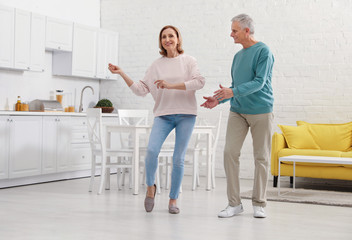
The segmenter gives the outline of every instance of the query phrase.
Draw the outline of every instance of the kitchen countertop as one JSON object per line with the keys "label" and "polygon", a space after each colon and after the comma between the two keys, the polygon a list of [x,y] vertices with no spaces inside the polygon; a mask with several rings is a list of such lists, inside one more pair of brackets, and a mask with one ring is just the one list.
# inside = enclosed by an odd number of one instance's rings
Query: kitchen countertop
{"label": "kitchen countertop", "polygon": [[[86,116],[86,113],[84,112],[80,113],[74,112],[48,112],[22,111],[10,111],[0,110],[0,117],[1,115],[8,116],[8,115],[15,116]],[[118,116],[117,113],[103,113],[102,116],[107,117],[116,117]]]}

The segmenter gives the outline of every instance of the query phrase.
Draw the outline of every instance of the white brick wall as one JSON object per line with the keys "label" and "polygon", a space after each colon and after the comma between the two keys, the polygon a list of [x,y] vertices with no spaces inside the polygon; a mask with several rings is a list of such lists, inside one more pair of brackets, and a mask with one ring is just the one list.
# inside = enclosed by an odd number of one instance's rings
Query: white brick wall
{"label": "white brick wall", "polygon": [[[120,32],[119,64],[135,81],[142,78],[148,66],[158,57],[158,32],[164,25],[173,24],[179,28],[183,37],[185,52],[197,58],[201,72],[206,79],[206,86],[198,92],[199,105],[203,95],[211,95],[217,88],[219,83],[229,87],[231,81],[230,70],[233,55],[242,47],[234,44],[230,36],[231,17],[241,13],[246,13],[254,18],[256,31],[255,35],[256,39],[265,42],[272,50],[276,59],[273,75],[273,85],[275,97],[274,113],[275,117],[275,131],[279,131],[277,124],[295,124],[296,119],[312,122],[337,123],[351,121],[352,63],[352,0],[314,0],[285,1],[275,0],[262,1],[248,0],[224,0],[220,1],[212,0],[147,1],[141,0],[126,1],[118,0],[101,0],[101,27]],[[144,108],[152,110],[153,102],[152,97],[140,98],[134,96],[121,80],[117,82],[105,82],[101,84],[101,96],[106,96],[112,99],[117,108]],[[250,135],[244,145],[241,158],[241,177],[252,179],[254,168]],[[223,175],[222,154],[229,106],[225,104],[211,111],[224,110],[223,130],[221,135],[217,152],[217,175]]]}

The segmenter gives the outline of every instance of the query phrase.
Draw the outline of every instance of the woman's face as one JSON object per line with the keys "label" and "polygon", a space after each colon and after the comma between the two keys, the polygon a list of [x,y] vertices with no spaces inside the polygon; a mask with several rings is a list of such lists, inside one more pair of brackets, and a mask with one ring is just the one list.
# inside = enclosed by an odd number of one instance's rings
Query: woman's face
{"label": "woman's face", "polygon": [[178,40],[176,32],[172,28],[168,28],[164,30],[163,31],[161,37],[161,42],[163,47],[167,52],[176,50],[178,42]]}

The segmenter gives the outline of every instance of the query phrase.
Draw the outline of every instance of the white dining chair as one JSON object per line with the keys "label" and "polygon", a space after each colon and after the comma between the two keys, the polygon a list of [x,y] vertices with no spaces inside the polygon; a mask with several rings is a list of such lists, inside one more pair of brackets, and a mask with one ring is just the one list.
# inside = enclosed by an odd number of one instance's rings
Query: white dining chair
{"label": "white dining chair", "polygon": [[[102,115],[101,108],[87,108],[87,123],[88,133],[92,154],[91,176],[90,180],[89,191],[91,192],[93,188],[96,171],[97,167],[101,169],[100,185],[99,186],[98,194],[101,194],[106,182],[109,181],[110,183],[110,169],[113,168],[119,169],[120,168],[124,168],[133,169],[133,161],[127,161],[123,157],[131,153],[122,149],[111,149],[106,147],[106,143],[105,134],[102,123]],[[114,162],[110,161],[113,156],[114,158]],[[119,186],[119,177],[117,179],[118,184]],[[100,161],[97,160],[100,159]]]}
{"label": "white dining chair", "polygon": [[[200,176],[200,167],[203,166],[209,167],[207,165],[207,161],[200,161],[202,160],[206,160],[207,152],[206,144],[206,140],[201,134],[197,134],[194,143],[193,147],[188,148],[186,154],[185,165],[190,165],[193,167],[192,178],[192,190],[196,190],[196,187],[200,185],[199,174]],[[211,182],[212,188],[215,188],[215,169],[216,151],[220,134],[221,126],[222,115],[222,111],[220,111],[217,116],[216,122],[217,123],[213,124],[209,123],[209,116],[200,114],[197,118],[197,125],[204,125],[209,126],[214,125],[215,127],[212,136],[212,149],[210,150],[211,154]]]}
{"label": "white dining chair", "polygon": [[[118,109],[118,116],[120,125],[148,125],[149,111],[140,109]],[[126,158],[134,157],[128,154],[128,148],[132,153],[134,148],[133,141],[133,137],[128,133],[120,133],[120,140],[121,148],[126,150],[127,155]],[[140,161],[140,166],[144,167],[144,157],[148,140],[148,133],[145,138],[141,140],[142,144],[140,146],[140,159],[137,161]],[[121,185],[125,185],[125,176],[127,172],[128,174],[129,169],[121,169]],[[131,182],[132,175],[129,173],[129,177],[130,189],[132,181]],[[143,171],[144,174],[144,168]]]}

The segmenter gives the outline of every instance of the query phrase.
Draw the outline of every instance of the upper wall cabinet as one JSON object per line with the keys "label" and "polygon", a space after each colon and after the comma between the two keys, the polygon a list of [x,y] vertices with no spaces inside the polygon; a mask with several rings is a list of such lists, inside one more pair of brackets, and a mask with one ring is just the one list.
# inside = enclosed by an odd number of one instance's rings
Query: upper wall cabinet
{"label": "upper wall cabinet", "polygon": [[14,63],[14,68],[19,69],[25,70],[29,70],[30,66],[30,46],[31,24],[31,13],[29,12],[18,9],[15,9],[15,32]]}
{"label": "upper wall cabinet", "polygon": [[96,63],[97,29],[95,28],[78,24],[74,24],[73,41],[73,45],[72,52],[53,52],[53,74],[56,75],[73,76],[82,77],[95,78],[96,68]]}
{"label": "upper wall cabinet", "polygon": [[45,59],[45,28],[46,24],[45,19],[46,21],[45,16],[33,13],[32,12],[31,21],[31,37],[30,66],[30,70],[33,71],[44,71]]}
{"label": "upper wall cabinet", "polygon": [[0,6],[0,67],[21,70],[44,71],[45,49],[44,41],[45,37],[45,18],[42,16],[18,9],[16,9]]}
{"label": "upper wall cabinet", "polygon": [[46,41],[45,45],[46,49],[50,50],[65,51],[72,51],[72,45],[73,27],[73,23],[68,21],[63,20],[50,17],[47,17],[46,22]]}
{"label": "upper wall cabinet", "polygon": [[0,5],[0,33],[1,31],[0,38],[0,67],[9,68],[13,67],[14,61],[14,12],[15,12],[14,8],[3,6]]}
{"label": "upper wall cabinet", "polygon": [[116,80],[117,79],[117,75],[113,75],[108,69],[108,64],[111,63],[115,65],[118,65],[118,34],[116,33],[101,29],[100,29],[98,33],[97,50],[97,66],[96,77],[102,79],[112,80]]}

